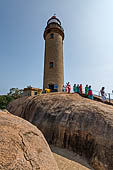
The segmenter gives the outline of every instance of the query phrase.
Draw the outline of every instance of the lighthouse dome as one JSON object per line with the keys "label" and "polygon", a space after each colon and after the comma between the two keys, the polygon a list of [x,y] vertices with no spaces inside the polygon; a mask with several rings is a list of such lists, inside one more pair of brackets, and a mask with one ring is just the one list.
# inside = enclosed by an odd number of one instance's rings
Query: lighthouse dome
{"label": "lighthouse dome", "polygon": [[47,25],[51,24],[52,23],[56,23],[60,25],[61,27],[61,23],[59,19],[54,15],[55,16],[53,16],[48,20]]}

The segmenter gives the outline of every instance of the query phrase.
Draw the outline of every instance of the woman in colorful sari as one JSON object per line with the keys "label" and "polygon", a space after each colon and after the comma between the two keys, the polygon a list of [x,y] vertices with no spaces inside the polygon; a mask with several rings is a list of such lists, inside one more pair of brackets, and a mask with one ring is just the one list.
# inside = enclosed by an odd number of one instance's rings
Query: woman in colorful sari
{"label": "woman in colorful sari", "polygon": [[93,100],[93,95],[92,91],[91,86],[89,86],[88,93],[88,98]]}

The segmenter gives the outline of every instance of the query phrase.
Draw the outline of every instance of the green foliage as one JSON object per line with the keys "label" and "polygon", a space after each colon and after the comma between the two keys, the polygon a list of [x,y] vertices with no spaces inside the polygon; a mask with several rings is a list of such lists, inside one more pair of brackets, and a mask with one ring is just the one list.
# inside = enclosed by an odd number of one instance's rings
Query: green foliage
{"label": "green foliage", "polygon": [[0,97],[0,109],[6,109],[6,107],[9,103],[10,102],[14,100],[15,99],[11,96],[7,95],[3,95],[1,96]]}
{"label": "green foliage", "polygon": [[0,109],[6,109],[6,108],[9,103],[9,102],[13,101],[13,100],[18,98],[21,97],[21,96],[23,92],[23,90],[19,90],[18,88],[11,88],[9,93],[6,95],[1,95],[0,98]]}
{"label": "green foliage", "polygon": [[11,88],[9,93],[8,94],[8,95],[13,97],[15,99],[19,98],[20,96],[21,98],[21,94],[23,93],[23,90],[19,90],[18,88]]}

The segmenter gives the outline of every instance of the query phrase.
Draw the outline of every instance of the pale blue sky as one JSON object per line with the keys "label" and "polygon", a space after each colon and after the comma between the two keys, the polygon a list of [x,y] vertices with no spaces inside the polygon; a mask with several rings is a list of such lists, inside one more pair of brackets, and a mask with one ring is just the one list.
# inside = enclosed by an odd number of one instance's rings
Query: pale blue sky
{"label": "pale blue sky", "polygon": [[44,55],[44,45],[43,33],[48,19],[55,13],[62,23],[65,32],[64,49],[64,60],[65,82],[70,81],[71,85],[74,83],[91,84],[94,90],[99,90],[101,86],[105,86],[107,92],[111,92],[113,89],[113,0],[45,0],[0,0],[0,94],[6,94],[10,88],[14,87],[23,88],[29,85],[36,87],[42,88],[43,84],[43,77]]}

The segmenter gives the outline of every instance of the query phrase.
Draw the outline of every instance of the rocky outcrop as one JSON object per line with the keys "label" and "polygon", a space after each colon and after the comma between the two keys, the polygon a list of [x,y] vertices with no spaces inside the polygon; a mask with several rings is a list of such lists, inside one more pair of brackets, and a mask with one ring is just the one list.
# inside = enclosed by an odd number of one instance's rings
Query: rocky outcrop
{"label": "rocky outcrop", "polygon": [[92,166],[97,170],[112,170],[113,166],[112,161],[113,163],[113,106],[109,106],[103,103],[98,102],[87,99],[82,97],[77,94],[64,94],[56,93],[58,94],[52,93],[54,94],[45,94],[34,97],[23,98],[16,100],[9,104],[8,109],[11,113],[15,114],[29,121],[38,127],[44,134],[48,142],[57,146],[70,149],[82,156],[86,157]]}
{"label": "rocky outcrop", "polygon": [[32,125],[28,122],[7,112],[2,112],[1,110],[0,115],[0,170],[58,170],[58,168],[51,152],[47,143],[42,134],[36,127]]}
{"label": "rocky outcrop", "polygon": [[87,163],[87,159],[86,161],[85,158],[82,157],[77,154],[76,153],[65,148],[66,149],[58,147],[57,147],[53,145],[50,145],[50,147],[54,156],[58,166],[60,170],[95,170]]}

